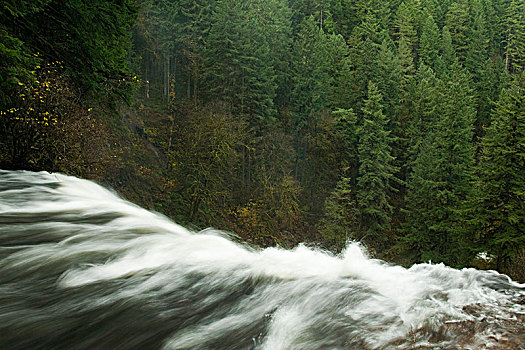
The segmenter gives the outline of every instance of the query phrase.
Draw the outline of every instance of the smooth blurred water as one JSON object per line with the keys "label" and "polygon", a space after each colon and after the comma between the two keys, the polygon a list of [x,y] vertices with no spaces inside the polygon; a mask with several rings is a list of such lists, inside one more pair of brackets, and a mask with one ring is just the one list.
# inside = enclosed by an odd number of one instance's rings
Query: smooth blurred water
{"label": "smooth blurred water", "polygon": [[0,349],[360,349],[524,349],[525,287],[495,272],[470,269],[456,270],[443,265],[419,264],[407,269],[367,257],[366,251],[357,244],[350,244],[339,257],[304,245],[292,250],[269,248],[263,250],[236,243],[226,233],[213,230],[191,232],[159,214],[150,212],[124,200],[95,183],[59,174],[0,171]]}

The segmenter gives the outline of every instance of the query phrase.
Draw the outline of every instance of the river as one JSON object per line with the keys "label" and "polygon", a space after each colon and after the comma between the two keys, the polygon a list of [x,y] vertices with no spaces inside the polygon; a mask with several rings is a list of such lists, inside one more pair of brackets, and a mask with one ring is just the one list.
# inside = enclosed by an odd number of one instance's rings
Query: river
{"label": "river", "polygon": [[122,199],[113,192],[87,180],[47,172],[0,171],[0,349],[313,349],[525,349],[525,287],[494,271],[458,270],[439,264],[417,264],[407,269],[368,257],[365,248],[353,242],[338,256],[303,244],[292,250],[277,248],[260,249],[239,243],[227,233],[210,229],[194,233],[159,214],[148,211]]}

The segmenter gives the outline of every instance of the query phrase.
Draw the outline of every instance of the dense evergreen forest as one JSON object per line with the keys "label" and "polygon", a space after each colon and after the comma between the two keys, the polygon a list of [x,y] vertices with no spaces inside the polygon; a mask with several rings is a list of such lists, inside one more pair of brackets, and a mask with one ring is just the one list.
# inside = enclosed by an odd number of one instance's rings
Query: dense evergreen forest
{"label": "dense evergreen forest", "polygon": [[363,242],[374,256],[406,264],[429,260],[459,267],[495,268],[525,281],[525,0],[136,0],[7,0],[0,3],[0,168],[59,171],[106,183],[133,201],[171,216],[179,223],[199,228],[212,226],[231,231],[252,244],[290,246],[306,241],[338,253],[349,239]]}

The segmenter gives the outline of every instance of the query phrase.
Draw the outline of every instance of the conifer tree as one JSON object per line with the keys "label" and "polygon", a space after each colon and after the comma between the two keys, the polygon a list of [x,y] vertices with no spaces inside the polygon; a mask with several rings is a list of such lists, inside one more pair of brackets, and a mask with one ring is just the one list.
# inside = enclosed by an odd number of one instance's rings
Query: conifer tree
{"label": "conifer tree", "polygon": [[418,38],[416,24],[416,19],[414,18],[414,14],[410,9],[406,2],[402,2],[399,7],[396,14],[396,18],[397,40],[404,39],[405,43],[409,48],[411,52],[415,54],[418,43]]}
{"label": "conifer tree", "polygon": [[481,76],[486,57],[488,57],[487,51],[488,49],[488,41],[486,29],[486,22],[484,13],[480,3],[476,1],[472,3],[471,11],[471,15],[473,18],[470,28],[470,37],[468,41],[465,56],[465,60],[464,64],[467,69],[473,76],[474,81],[477,82],[481,79]]}
{"label": "conifer tree", "polygon": [[422,5],[424,9],[424,12],[431,16],[438,27],[438,28],[442,28],[444,25],[444,18],[443,5],[447,5],[442,2],[444,1],[436,0],[422,0]]}
{"label": "conifer tree", "polygon": [[422,63],[408,85],[403,100],[404,101],[401,107],[401,123],[404,135],[402,144],[405,151],[399,154],[402,158],[401,179],[406,180],[407,176],[410,172],[424,140],[437,119],[439,94],[437,88],[438,81],[432,69]]}
{"label": "conifer tree", "polygon": [[407,43],[405,38],[400,38],[398,42],[398,51],[397,49],[398,60],[401,67],[402,79],[402,87],[405,91],[408,82],[415,73],[415,69],[413,55]]}
{"label": "conifer tree", "polygon": [[474,156],[472,140],[475,114],[472,92],[468,84],[468,76],[457,64],[452,67],[450,80],[442,81],[435,91],[439,92],[436,118],[425,138],[414,163],[413,170],[408,185],[407,202],[407,217],[405,241],[417,260],[424,261],[429,260],[445,262],[452,265],[463,265],[468,259],[467,246],[461,230],[462,225],[459,210],[464,204],[471,190],[470,179]]}
{"label": "conifer tree", "polygon": [[394,42],[389,38],[383,40],[379,48],[377,66],[377,77],[374,82],[383,96],[383,106],[388,118],[390,121],[390,130],[394,130],[397,126],[398,122],[399,104],[401,92],[402,74],[402,67],[398,58],[395,52]]}
{"label": "conifer tree", "polygon": [[204,58],[208,87],[212,97],[227,102],[234,113],[245,117],[253,130],[258,129],[264,126],[265,122],[274,117],[276,113],[274,102],[276,87],[275,80],[276,74],[270,56],[270,47],[262,31],[260,31],[261,19],[254,14],[258,8],[249,6],[245,7],[237,1],[229,0],[223,0],[217,4],[216,10],[212,17],[212,26],[209,33]]}
{"label": "conifer tree", "polygon": [[182,63],[181,69],[183,76],[177,76],[174,78],[186,84],[177,84],[177,86],[184,87],[187,98],[193,97],[194,103],[196,105],[200,92],[200,81],[202,73],[202,58],[204,47],[204,42],[209,29],[209,23],[212,10],[210,0],[182,0],[171,4],[174,8],[169,20],[169,32],[173,36],[175,48],[177,52],[173,52]]}
{"label": "conifer tree", "polygon": [[358,238],[353,230],[355,228],[357,211],[355,200],[355,194],[353,190],[352,182],[351,178],[347,176],[343,176],[338,182],[335,188],[327,199],[324,204],[324,217],[320,224],[319,230],[324,240],[328,246],[338,251],[343,248],[347,240],[354,240]]}
{"label": "conifer tree", "polygon": [[451,5],[447,14],[446,23],[448,29],[451,35],[452,43],[460,62],[464,64],[466,57],[466,53],[468,48],[469,40],[471,36],[471,20],[469,11],[470,9],[469,0],[459,0]]}
{"label": "conifer tree", "polygon": [[475,209],[473,213],[472,228],[474,235],[474,240],[477,244],[476,251],[483,251],[495,257],[498,270],[505,269],[513,257],[525,248],[525,105],[525,98],[523,92],[525,88],[525,74],[522,73],[509,88],[503,91],[493,113],[491,125],[487,128],[485,136],[482,141],[482,151],[481,158],[476,170],[478,177],[475,183],[476,189],[471,204]]}
{"label": "conifer tree", "polygon": [[303,23],[294,46],[293,58],[293,89],[292,94],[294,105],[293,129],[296,137],[296,145],[297,159],[295,163],[295,173],[296,179],[304,180],[304,171],[308,146],[306,136],[309,130],[319,120],[321,113],[328,105],[328,99],[330,91],[330,68],[331,59],[329,55],[326,35],[317,25],[314,17],[310,16]]}
{"label": "conifer tree", "polygon": [[478,0],[472,2],[471,7],[471,17],[473,18],[470,33],[470,39],[467,46],[464,65],[470,74],[472,79],[472,87],[474,88],[477,108],[477,114],[475,123],[477,136],[482,134],[482,125],[489,122],[489,116],[491,103],[498,97],[491,91],[495,88],[499,90],[498,80],[493,69],[496,68],[493,62],[488,56],[488,47],[489,41],[487,36],[485,14],[483,10],[482,5]]}
{"label": "conifer tree", "polygon": [[442,54],[439,61],[438,60],[438,65],[436,69],[436,73],[440,76],[448,72],[451,67],[458,62],[457,55],[456,57],[456,52],[453,45],[452,40],[451,33],[446,25],[442,30]]}
{"label": "conifer tree", "polygon": [[395,47],[393,42],[388,38],[383,41],[380,48],[378,60],[378,80],[375,82],[383,98],[382,106],[388,122],[386,129],[391,132],[391,138],[392,156],[396,159],[395,164],[398,168],[401,166],[400,161],[402,161],[404,131],[402,125],[400,118],[400,104],[402,93],[402,67],[397,55],[395,53]]}
{"label": "conifer tree", "polygon": [[421,62],[434,69],[436,69],[438,62],[438,57],[441,50],[439,30],[431,15],[427,15],[423,23],[421,36],[420,41],[420,48],[419,52],[420,62]]}
{"label": "conifer tree", "polygon": [[349,92],[348,98],[350,106],[359,111],[361,110],[362,104],[367,95],[369,79],[376,82],[380,79],[378,68],[379,51],[382,43],[388,36],[386,29],[382,26],[381,22],[374,11],[364,11],[362,22],[354,28],[348,42],[349,50],[348,60],[349,60],[352,73],[350,77],[350,85],[354,86]]}
{"label": "conifer tree", "polygon": [[292,34],[291,11],[286,0],[252,0],[253,4],[254,12],[252,16],[257,16],[258,30],[269,47],[268,59],[268,64],[272,67],[275,74],[275,78],[276,94],[275,103],[279,105],[289,104],[290,90],[289,86],[291,78],[290,70],[290,66],[292,46]]}
{"label": "conifer tree", "polygon": [[507,32],[505,57],[507,70],[511,73],[520,73],[525,67],[525,2],[518,0],[512,0],[509,5],[506,14]]}
{"label": "conifer tree", "polygon": [[382,96],[374,82],[369,82],[368,97],[365,101],[362,111],[363,115],[362,123],[358,129],[359,140],[358,153],[360,164],[357,185],[357,202],[358,210],[357,214],[359,229],[358,238],[376,247],[380,247],[385,241],[386,235],[390,228],[392,207],[389,201],[389,192],[393,190],[391,183],[394,179],[394,175],[397,169],[392,164],[394,159],[391,153],[391,145],[392,139],[387,128],[388,121],[383,113]]}

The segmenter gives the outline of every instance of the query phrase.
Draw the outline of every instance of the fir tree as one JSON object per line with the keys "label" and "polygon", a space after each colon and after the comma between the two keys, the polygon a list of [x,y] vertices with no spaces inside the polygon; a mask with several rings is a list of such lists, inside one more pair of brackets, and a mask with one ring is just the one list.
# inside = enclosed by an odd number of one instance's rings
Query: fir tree
{"label": "fir tree", "polygon": [[218,3],[216,11],[212,18],[212,25],[208,38],[207,47],[204,53],[204,60],[207,67],[206,74],[209,91],[213,98],[227,102],[234,113],[245,117],[253,130],[260,130],[269,119],[275,117],[276,113],[274,102],[276,87],[275,81],[276,75],[270,55],[271,51],[268,42],[260,29],[262,20],[256,16],[257,7],[244,7],[239,1],[225,0]]}
{"label": "fir tree", "polygon": [[456,52],[453,45],[452,40],[451,34],[448,27],[446,25],[442,30],[442,54],[436,68],[436,73],[440,76],[448,72],[451,67],[458,62],[457,55],[456,57]]}
{"label": "fir tree", "polygon": [[472,92],[468,84],[468,76],[457,64],[452,67],[450,80],[442,81],[435,91],[441,91],[442,96],[438,96],[437,114],[424,140],[414,164],[408,187],[407,200],[407,217],[405,242],[418,260],[423,261],[429,260],[445,262],[452,265],[463,265],[468,259],[466,238],[461,235],[462,231],[461,213],[459,212],[471,190],[470,179],[474,156],[472,141],[475,113]]}
{"label": "fir tree", "polygon": [[420,41],[420,48],[419,52],[420,62],[421,62],[434,69],[435,69],[438,64],[438,57],[441,50],[439,30],[431,15],[427,15],[423,23],[421,36]]}
{"label": "fir tree", "polygon": [[476,189],[471,205],[475,208],[472,224],[475,241],[479,245],[473,249],[479,251],[484,251],[495,257],[498,270],[504,269],[515,255],[525,248],[525,181],[524,177],[525,171],[525,98],[523,92],[525,88],[525,74],[522,73],[511,86],[503,91],[494,111],[491,125],[487,128],[485,136],[482,141],[482,154],[477,170],[478,177],[475,183]]}
{"label": "fir tree", "polygon": [[396,14],[396,18],[397,40],[403,39],[411,52],[415,55],[416,49],[418,45],[418,39],[415,14],[410,9],[406,2],[402,2],[399,7]]}
{"label": "fir tree", "polygon": [[507,10],[506,17],[507,28],[506,49],[505,53],[507,70],[511,73],[520,73],[525,67],[525,2],[518,0],[512,0]]}
{"label": "fir tree", "polygon": [[343,248],[348,240],[357,239],[353,229],[355,226],[357,210],[355,200],[355,193],[353,193],[352,181],[350,177],[344,176],[338,182],[336,187],[325,202],[324,207],[324,217],[320,224],[319,230],[324,240],[328,246],[338,251]]}
{"label": "fir tree", "polygon": [[322,112],[328,105],[328,98],[330,91],[330,75],[329,77],[331,59],[328,51],[326,34],[316,25],[314,17],[310,16],[303,23],[294,46],[293,74],[292,78],[293,84],[292,96],[294,101],[293,122],[293,130],[295,135],[297,158],[295,164],[295,173],[296,179],[304,180],[304,175],[308,144],[306,136],[311,128],[319,121]]}
{"label": "fir tree", "polygon": [[349,91],[348,99],[350,105],[356,110],[361,110],[362,104],[367,95],[369,79],[375,82],[380,81],[380,74],[378,68],[379,53],[382,42],[388,38],[388,34],[373,11],[364,11],[362,22],[354,28],[348,43],[349,49],[348,59],[350,63],[350,68],[353,74],[349,77],[350,85],[354,87]]}
{"label": "fir tree", "polygon": [[398,56],[398,60],[401,67],[402,79],[402,88],[405,90],[408,83],[412,76],[414,75],[415,71],[413,55],[407,43],[405,38],[400,38],[398,42],[398,48],[397,52]]}
{"label": "fir tree", "polygon": [[438,81],[432,69],[422,63],[408,86],[403,100],[402,109],[401,123],[404,134],[403,142],[405,153],[401,152],[402,160],[402,174],[401,179],[405,179],[410,172],[424,139],[426,138],[432,126],[435,125],[437,119],[438,103],[439,94],[437,88]]}
{"label": "fir tree", "polygon": [[393,190],[391,183],[394,179],[394,174],[397,170],[392,164],[394,158],[391,154],[391,145],[392,139],[387,128],[388,121],[383,112],[382,97],[375,83],[369,82],[368,97],[365,101],[362,111],[363,115],[363,121],[358,130],[359,140],[358,154],[360,164],[357,185],[357,197],[359,232],[359,239],[364,241],[375,247],[380,247],[385,241],[387,233],[390,229],[392,207],[389,201],[389,192]]}

